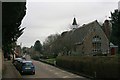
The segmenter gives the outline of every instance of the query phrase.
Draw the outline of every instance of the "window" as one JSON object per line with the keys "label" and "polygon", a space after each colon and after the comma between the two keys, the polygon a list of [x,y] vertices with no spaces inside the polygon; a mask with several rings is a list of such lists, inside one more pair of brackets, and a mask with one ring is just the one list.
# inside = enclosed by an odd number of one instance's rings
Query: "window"
{"label": "window", "polygon": [[92,40],[93,49],[92,52],[101,52],[101,38],[98,36],[94,36]]}
{"label": "window", "polygon": [[98,36],[94,36],[92,41],[93,43],[96,42],[101,42],[101,38]]}

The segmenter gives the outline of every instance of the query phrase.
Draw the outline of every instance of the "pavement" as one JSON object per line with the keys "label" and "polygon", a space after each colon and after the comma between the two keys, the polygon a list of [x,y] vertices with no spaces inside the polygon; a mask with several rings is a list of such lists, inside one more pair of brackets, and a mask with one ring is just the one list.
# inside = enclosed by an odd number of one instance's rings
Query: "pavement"
{"label": "pavement", "polygon": [[16,69],[12,63],[12,61],[4,61],[4,70],[3,74],[2,79],[6,79],[7,77],[7,79],[12,78],[21,78],[21,75],[20,74]]}

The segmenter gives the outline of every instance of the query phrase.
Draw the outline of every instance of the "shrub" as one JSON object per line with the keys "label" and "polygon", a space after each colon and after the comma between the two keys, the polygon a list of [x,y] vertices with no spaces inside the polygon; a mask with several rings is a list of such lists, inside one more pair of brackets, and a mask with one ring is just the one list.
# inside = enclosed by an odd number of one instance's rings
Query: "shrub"
{"label": "shrub", "polygon": [[105,78],[110,79],[108,78],[113,79],[120,78],[119,76],[120,74],[120,57],[114,56],[108,56],[110,57],[106,56],[59,56],[61,57],[57,57],[56,61],[58,62],[56,63],[57,65],[66,69],[67,69],[77,72],[93,77],[99,78],[102,79],[107,79]]}
{"label": "shrub", "polygon": [[37,60],[39,60],[40,56],[40,53],[36,51],[35,51],[30,55],[32,59]]}

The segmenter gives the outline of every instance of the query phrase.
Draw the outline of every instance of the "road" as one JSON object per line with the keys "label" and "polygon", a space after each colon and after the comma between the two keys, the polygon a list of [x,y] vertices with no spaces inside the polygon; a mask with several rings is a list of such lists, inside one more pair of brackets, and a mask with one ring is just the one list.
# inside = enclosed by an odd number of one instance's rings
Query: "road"
{"label": "road", "polygon": [[[36,71],[35,75],[22,75],[22,78],[80,78],[82,79],[89,80],[83,77],[69,72],[65,71],[53,66],[49,65],[45,63],[43,63],[39,61],[32,60],[34,65],[35,65],[35,70],[36,68],[35,72]],[[26,58],[29,60],[31,60],[29,56]]]}

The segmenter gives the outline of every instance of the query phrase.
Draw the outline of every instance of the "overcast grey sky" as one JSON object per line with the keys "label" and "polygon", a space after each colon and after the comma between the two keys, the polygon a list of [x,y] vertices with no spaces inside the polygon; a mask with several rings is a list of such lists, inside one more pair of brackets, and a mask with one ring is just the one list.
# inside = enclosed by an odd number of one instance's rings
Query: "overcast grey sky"
{"label": "overcast grey sky", "polygon": [[71,24],[74,17],[75,16],[79,25],[86,24],[95,20],[97,20],[100,22],[104,22],[105,18],[106,20],[106,16],[108,17],[110,16],[110,12],[113,11],[118,8],[118,1],[120,0],[78,0],[68,0],[70,1],[64,0],[56,0],[56,3],[54,0],[50,0],[48,3],[48,0],[43,0],[45,1],[39,0],[28,0],[27,3],[26,8],[27,6],[27,12],[22,22],[21,27],[26,27],[26,29],[24,31],[23,35],[19,38],[17,43],[19,44],[22,43],[22,46],[30,47],[32,44],[33,46],[36,40],[40,40],[42,44],[42,42],[46,39],[45,38],[51,34],[60,33],[64,31],[69,30]]}

